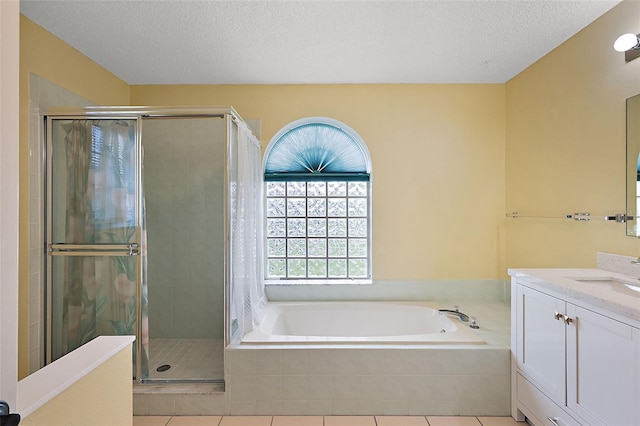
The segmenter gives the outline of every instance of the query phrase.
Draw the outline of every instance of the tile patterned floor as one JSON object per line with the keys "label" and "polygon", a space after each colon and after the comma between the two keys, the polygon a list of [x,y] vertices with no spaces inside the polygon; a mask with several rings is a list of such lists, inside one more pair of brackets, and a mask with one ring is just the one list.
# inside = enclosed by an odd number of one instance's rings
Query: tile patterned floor
{"label": "tile patterned floor", "polygon": [[427,426],[429,425],[425,417],[419,416],[413,416],[409,417],[403,416],[376,416],[375,421],[376,419],[377,426]]}
{"label": "tile patterned floor", "polygon": [[[178,379],[197,379],[212,380],[224,378],[223,360],[224,352],[223,339],[150,339],[149,344],[149,379],[173,380]],[[163,365],[170,365],[171,369],[158,373],[157,368]]]}
{"label": "tile patterned floor", "polygon": [[463,416],[457,417],[435,416],[305,416],[161,416],[133,416],[133,426],[522,426],[527,424],[516,422],[511,417],[475,417]]}

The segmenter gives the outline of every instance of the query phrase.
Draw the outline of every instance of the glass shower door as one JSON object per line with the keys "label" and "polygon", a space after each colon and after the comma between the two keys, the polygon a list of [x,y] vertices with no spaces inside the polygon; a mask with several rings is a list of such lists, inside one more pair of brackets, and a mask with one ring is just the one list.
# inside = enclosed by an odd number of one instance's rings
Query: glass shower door
{"label": "glass shower door", "polygon": [[[47,264],[47,307],[49,320],[47,334],[47,362],[51,362],[100,335],[137,335],[139,317],[143,318],[137,307],[137,299],[144,296],[144,290],[140,285],[143,269],[140,256],[142,244],[140,181],[140,145],[137,141],[136,119],[76,119],[71,118],[49,118],[47,122],[48,136],[47,150],[48,178],[47,240],[49,253]],[[146,356],[143,349],[141,363],[144,367]]]}

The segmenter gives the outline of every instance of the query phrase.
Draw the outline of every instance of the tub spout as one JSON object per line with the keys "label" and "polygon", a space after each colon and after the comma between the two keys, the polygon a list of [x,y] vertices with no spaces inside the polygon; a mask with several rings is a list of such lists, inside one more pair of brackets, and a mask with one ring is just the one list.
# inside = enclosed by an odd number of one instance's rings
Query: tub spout
{"label": "tub spout", "polygon": [[439,309],[439,312],[451,315],[455,315],[456,316],[463,322],[469,322],[469,316],[461,312],[456,308],[455,310],[445,309]]}

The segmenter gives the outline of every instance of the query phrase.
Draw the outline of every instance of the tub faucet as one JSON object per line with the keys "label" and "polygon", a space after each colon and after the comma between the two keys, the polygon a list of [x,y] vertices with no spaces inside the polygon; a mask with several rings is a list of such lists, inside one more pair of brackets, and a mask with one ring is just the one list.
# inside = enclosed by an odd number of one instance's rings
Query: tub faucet
{"label": "tub faucet", "polygon": [[459,311],[458,307],[454,305],[454,310],[446,309],[441,309],[437,310],[441,313],[444,313],[457,316],[462,322],[469,322],[469,316]]}

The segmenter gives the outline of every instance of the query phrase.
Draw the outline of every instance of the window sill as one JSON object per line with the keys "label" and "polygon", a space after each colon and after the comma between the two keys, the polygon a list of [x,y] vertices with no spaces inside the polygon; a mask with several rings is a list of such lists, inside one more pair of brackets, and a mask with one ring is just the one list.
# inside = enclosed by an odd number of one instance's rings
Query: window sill
{"label": "window sill", "polygon": [[280,280],[276,279],[265,279],[265,285],[270,286],[270,285],[287,286],[312,285],[368,285],[372,284],[372,279],[361,279],[298,279],[284,279]]}

